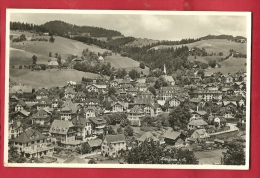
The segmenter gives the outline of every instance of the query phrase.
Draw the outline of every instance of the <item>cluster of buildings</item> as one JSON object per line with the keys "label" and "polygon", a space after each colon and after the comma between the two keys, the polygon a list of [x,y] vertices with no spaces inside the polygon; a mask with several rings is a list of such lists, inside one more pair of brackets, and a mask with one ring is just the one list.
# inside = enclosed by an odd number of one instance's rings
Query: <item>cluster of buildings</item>
{"label": "cluster of buildings", "polygon": [[[191,85],[179,86],[171,76],[163,75],[169,86],[153,90],[157,93],[150,92],[149,88],[154,86],[154,81],[147,78],[133,80],[129,78],[119,79],[104,82],[104,84],[98,84],[94,82],[83,85],[83,90],[79,91],[75,82],[70,81],[59,91],[64,91],[58,95],[54,95],[50,89],[43,88],[36,90],[29,86],[18,85],[16,86],[10,86],[10,92],[9,104],[12,114],[9,118],[8,136],[11,143],[18,148],[18,152],[25,153],[25,157],[34,157],[44,155],[52,154],[54,149],[53,144],[57,144],[62,147],[71,148],[75,148],[79,146],[83,143],[88,142],[91,147],[99,149],[104,156],[116,156],[121,149],[126,149],[127,141],[124,134],[110,135],[106,134],[109,123],[102,117],[107,114],[118,113],[124,113],[126,114],[131,126],[140,127],[142,118],[146,116],[156,117],[163,113],[168,113],[185,101],[189,101],[191,117],[186,129],[194,131],[187,137],[187,132],[170,129],[166,129],[165,133],[159,137],[154,136],[151,132],[146,132],[136,140],[140,143],[147,139],[171,145],[181,145],[186,142],[195,142],[208,139],[210,135],[205,128],[212,122],[216,123],[220,126],[228,122],[237,121],[245,122],[244,114],[246,109],[246,77],[245,73],[230,75],[221,75],[215,83],[202,84],[197,80],[203,80],[198,77]],[[221,115],[205,110],[207,103],[220,107]],[[45,128],[40,131],[31,127],[25,127],[23,123],[24,119],[31,119],[31,125],[36,124]],[[105,106],[101,100],[89,96],[89,93],[104,96],[104,100],[109,101],[110,107]],[[235,115],[239,107],[242,113],[242,117],[238,120]],[[33,93],[35,99],[23,99],[22,95],[31,95]],[[113,94],[116,98],[109,95],[109,91],[112,87],[115,89]],[[216,77],[213,73],[204,77]]]}

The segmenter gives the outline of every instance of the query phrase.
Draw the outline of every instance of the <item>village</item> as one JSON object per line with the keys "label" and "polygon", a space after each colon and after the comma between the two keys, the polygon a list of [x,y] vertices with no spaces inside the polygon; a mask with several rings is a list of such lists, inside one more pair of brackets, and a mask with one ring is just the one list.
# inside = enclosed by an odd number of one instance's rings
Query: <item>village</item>
{"label": "village", "polygon": [[[8,131],[10,162],[43,163],[72,163],[95,164],[128,164],[121,156],[122,150],[129,150],[145,142],[153,142],[166,147],[193,151],[200,164],[221,164],[221,159],[222,152],[226,151],[226,143],[235,141],[245,145],[246,112],[246,87],[247,77],[246,73],[241,71],[231,74],[212,73],[205,71],[202,78],[200,66],[194,65],[187,76],[191,84],[181,86],[172,75],[167,74],[167,66],[165,66],[160,77],[142,76],[132,79],[128,74],[122,77],[116,75],[111,78],[106,78],[100,73],[100,77],[92,78],[87,76],[83,78],[81,83],[70,81],[65,82],[64,86],[50,87],[34,87],[20,83],[10,85],[9,94],[9,124]],[[55,67],[59,63],[52,57],[46,70],[62,70]],[[97,56],[99,62],[104,62],[103,56]],[[79,55],[72,60],[81,59]],[[31,70],[18,68],[12,70]],[[205,84],[205,80],[212,81]],[[203,158],[205,154],[210,156]],[[18,156],[12,152],[17,152]]]}

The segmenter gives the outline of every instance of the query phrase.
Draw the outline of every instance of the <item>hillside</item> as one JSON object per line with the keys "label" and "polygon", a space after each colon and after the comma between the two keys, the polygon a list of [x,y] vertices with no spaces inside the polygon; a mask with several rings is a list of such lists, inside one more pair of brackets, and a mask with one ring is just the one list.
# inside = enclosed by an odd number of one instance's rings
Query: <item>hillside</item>
{"label": "hillside", "polygon": [[52,21],[51,21],[44,23],[46,24],[38,25],[25,23],[15,22],[11,22],[10,25],[10,30],[24,30],[31,31],[31,30],[43,32],[48,32],[51,34],[63,36],[66,35],[86,35],[94,37],[106,37],[110,36],[110,37],[123,35],[120,32],[103,28],[98,27],[86,26],[79,26],[67,23],[62,21],[56,20]]}
{"label": "hillside", "polygon": [[80,83],[82,79],[82,77],[89,78],[96,78],[100,77],[100,75],[91,73],[78,71],[74,70],[59,70],[55,69],[51,70],[45,70],[34,71],[28,70],[10,69],[10,78],[11,80],[16,82],[17,83],[21,83],[26,85],[30,85],[34,87],[40,87],[45,86],[49,87],[54,86],[63,86],[65,85],[67,81],[74,81],[78,83]]}
{"label": "hillside", "polygon": [[[210,52],[216,53],[223,52],[223,56],[225,56],[229,55],[229,50],[232,49],[241,53],[245,54],[247,53],[246,49],[247,49],[246,43],[238,43],[230,41],[223,39],[212,39],[208,40],[204,40],[198,41],[193,43],[185,44],[189,49],[194,47],[201,48],[199,49],[203,48],[207,51],[205,52],[212,53]],[[156,50],[164,48],[172,48],[170,47],[177,48],[182,46],[184,45],[160,45],[152,48]]]}
{"label": "hillside", "polygon": [[242,39],[246,40],[246,38],[241,36],[237,36],[235,37],[231,35],[225,35],[221,34],[223,35],[209,35],[199,38],[202,40],[217,39],[225,39],[233,41],[237,40],[241,40]]}
{"label": "hillside", "polygon": [[144,74],[148,75],[149,73],[149,68],[146,67],[145,69],[141,69],[139,66],[140,63],[128,57],[123,57],[120,55],[116,55],[112,56],[109,56],[105,57],[105,61],[110,62],[112,67],[114,67],[116,69],[123,68],[127,70],[125,71],[129,71],[133,69],[134,69],[140,72],[143,71]]}
{"label": "hillside", "polygon": [[158,40],[147,39],[145,38],[146,39],[138,38],[136,39],[132,42],[126,45],[133,46],[141,47],[146,45],[150,45],[154,43],[158,43],[160,41]]}

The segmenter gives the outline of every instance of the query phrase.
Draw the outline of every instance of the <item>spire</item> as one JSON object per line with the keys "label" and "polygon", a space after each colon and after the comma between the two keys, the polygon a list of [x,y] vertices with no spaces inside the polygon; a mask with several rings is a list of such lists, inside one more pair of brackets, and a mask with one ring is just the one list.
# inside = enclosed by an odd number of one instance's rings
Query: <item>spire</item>
{"label": "spire", "polygon": [[166,76],[166,67],[164,63],[164,73]]}

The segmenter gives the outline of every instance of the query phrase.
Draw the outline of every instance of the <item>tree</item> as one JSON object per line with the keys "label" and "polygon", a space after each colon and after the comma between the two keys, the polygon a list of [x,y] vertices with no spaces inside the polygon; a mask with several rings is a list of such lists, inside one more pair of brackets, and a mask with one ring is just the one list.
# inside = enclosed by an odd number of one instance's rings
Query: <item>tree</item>
{"label": "tree", "polygon": [[154,88],[156,89],[160,89],[162,87],[167,86],[167,83],[164,77],[162,77],[162,76],[158,78],[155,83]]}
{"label": "tree", "polygon": [[52,52],[49,52],[49,57],[52,57]]}
{"label": "tree", "polygon": [[135,80],[135,79],[140,77],[140,74],[137,70],[133,69],[130,71],[129,70],[129,75],[131,78],[131,79]]}
{"label": "tree", "polygon": [[126,126],[130,125],[130,121],[126,118],[122,118],[120,122],[120,126],[122,127],[126,127]]}
{"label": "tree", "polygon": [[54,43],[55,39],[52,35],[49,40],[49,42]]}
{"label": "tree", "polygon": [[161,145],[157,142],[156,142],[145,140],[144,142],[138,145],[134,145],[131,150],[127,149],[128,150],[123,150],[121,151],[121,155],[124,161],[125,162],[129,164],[198,164],[198,160],[197,159],[192,151],[179,149],[175,148],[166,148],[166,145]]}
{"label": "tree", "polygon": [[245,165],[245,155],[244,146],[240,143],[234,142],[230,142],[232,143],[228,143],[227,146],[228,148],[226,152],[223,152],[223,160],[222,164],[227,165]]}
{"label": "tree", "polygon": [[117,128],[117,134],[123,134],[123,131],[121,127]]}
{"label": "tree", "polygon": [[125,127],[124,132],[125,136],[133,136],[134,131],[132,127],[128,125],[128,126]]}
{"label": "tree", "polygon": [[110,125],[107,130],[108,135],[116,135],[116,133],[112,127]]}
{"label": "tree", "polygon": [[216,61],[217,60],[210,60],[208,63],[208,64],[211,68],[215,68],[216,64],[217,64]]}
{"label": "tree", "polygon": [[184,129],[185,129],[188,123],[191,116],[189,110],[189,105],[187,101],[182,102],[180,105],[175,108],[174,109],[174,110],[170,112],[169,117],[169,122],[172,128],[176,128],[178,127]]}
{"label": "tree", "polygon": [[116,91],[114,87],[110,87],[108,91],[108,94],[109,96],[117,94],[116,93]]}
{"label": "tree", "polygon": [[35,65],[37,62],[37,56],[35,55],[33,55],[32,58],[33,61],[31,62]]}
{"label": "tree", "polygon": [[81,146],[76,148],[76,152],[80,154],[86,154],[91,152],[92,150],[92,149],[88,143],[86,142],[85,142],[81,144]]}
{"label": "tree", "polygon": [[139,66],[141,69],[145,69],[145,66],[144,62],[140,62]]}
{"label": "tree", "polygon": [[155,88],[151,86],[151,87],[148,88],[149,91],[155,96],[156,96],[156,92]]}

